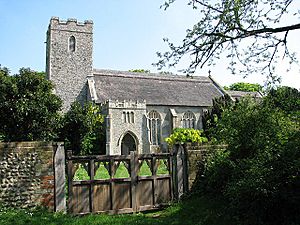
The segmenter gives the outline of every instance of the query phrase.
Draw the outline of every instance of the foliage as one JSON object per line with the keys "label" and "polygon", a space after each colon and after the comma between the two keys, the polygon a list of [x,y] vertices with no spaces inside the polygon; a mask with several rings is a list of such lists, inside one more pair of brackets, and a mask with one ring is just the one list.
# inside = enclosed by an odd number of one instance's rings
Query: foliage
{"label": "foliage", "polygon": [[45,79],[44,73],[40,73],[33,71],[28,68],[21,68],[18,75],[10,76],[8,68],[0,67],[0,135],[2,140],[7,141],[21,141],[44,140],[54,140],[57,136],[57,132],[60,116],[58,112],[63,102],[57,96],[53,94],[53,86],[51,82]]}
{"label": "foliage", "polygon": [[214,153],[208,158],[202,180],[196,188],[204,193],[208,193],[222,197],[228,202],[228,207],[229,213],[233,216],[238,216],[246,224],[292,224],[299,220],[300,197],[299,193],[300,183],[299,175],[300,167],[300,131],[299,116],[297,121],[283,110],[274,108],[264,103],[268,98],[264,99],[261,103],[249,98],[245,98],[234,105],[227,108],[223,111],[221,119],[218,123],[216,129],[220,139],[224,143],[228,144],[228,148]]}
{"label": "foliage", "polygon": [[216,139],[215,131],[216,125],[217,127],[218,122],[221,118],[222,112],[227,108],[233,104],[233,102],[230,97],[230,96],[226,94],[226,95],[223,96],[218,98],[213,99],[213,106],[211,110],[204,112],[203,116],[202,117],[203,125],[204,135],[210,140]]}
{"label": "foliage", "polygon": [[290,132],[294,132],[296,124],[295,124],[286,116],[284,112],[272,110],[272,108],[264,107],[251,98],[245,98],[233,107],[225,110],[222,115],[222,119],[218,125],[218,135],[221,140],[225,140],[231,151],[231,156],[234,155],[234,159],[239,158],[251,157],[256,155],[257,151],[263,148],[273,149],[286,142],[286,138],[290,136]]}
{"label": "foliage", "polygon": [[9,76],[10,72],[8,68],[6,67],[2,67],[0,63],[0,75],[3,76]]}
{"label": "foliage", "polygon": [[239,91],[252,92],[257,92],[262,91],[263,87],[259,84],[255,84],[242,82],[232,83],[229,87],[226,87],[225,85],[224,89],[227,90]]}
{"label": "foliage", "polygon": [[[218,0],[214,1],[200,0],[188,0],[188,5],[199,11],[199,20],[191,29],[187,29],[186,37],[183,40],[181,45],[176,46],[166,38],[164,40],[168,44],[170,51],[163,53],[158,52],[159,62],[155,64],[160,69],[165,66],[174,66],[181,60],[184,55],[189,55],[191,59],[189,67],[184,71],[187,73],[194,73],[197,67],[201,68],[205,65],[215,65],[217,60],[223,58],[222,54],[231,60],[229,67],[233,73],[240,73],[246,76],[251,73],[264,73],[274,80],[278,79],[274,76],[275,66],[279,59],[283,58],[290,63],[297,62],[295,55],[288,47],[288,36],[291,32],[300,28],[300,24],[288,24],[284,26],[280,26],[281,22],[295,19],[298,15],[298,9],[293,6],[293,0],[264,0],[260,1],[256,0]],[[168,0],[161,6],[166,9],[177,0]]]}
{"label": "foliage", "polygon": [[129,72],[142,73],[150,73],[150,70],[140,69],[132,69],[130,70],[129,71]]}
{"label": "foliage", "polygon": [[203,132],[202,130],[198,130],[190,128],[175,128],[170,136],[164,140],[169,144],[167,145],[173,145],[176,143],[185,143],[189,142],[196,143],[204,143],[208,141],[207,138],[202,136]]}
{"label": "foliage", "polygon": [[265,104],[270,108],[275,108],[281,110],[282,110],[290,115],[293,115],[298,114],[298,118],[300,115],[299,116],[300,108],[300,93],[297,89],[285,86],[281,86],[283,87],[279,87],[276,89],[274,88],[270,90],[264,101]]}
{"label": "foliage", "polygon": [[61,136],[65,141],[65,145],[66,149],[72,149],[74,154],[80,154],[84,155],[89,154],[102,154],[106,152],[103,145],[105,137],[103,124],[104,118],[101,114],[101,110],[98,106],[93,104],[89,102],[83,106],[78,102],[74,102],[71,106],[70,110],[66,113],[63,119],[63,127],[61,131]]}

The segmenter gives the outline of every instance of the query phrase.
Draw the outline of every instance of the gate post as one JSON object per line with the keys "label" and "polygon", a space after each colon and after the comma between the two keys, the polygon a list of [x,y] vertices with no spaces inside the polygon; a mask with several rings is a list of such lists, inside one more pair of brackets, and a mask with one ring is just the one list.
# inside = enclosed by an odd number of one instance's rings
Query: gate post
{"label": "gate post", "polygon": [[187,156],[186,149],[185,145],[179,144],[175,144],[173,147],[173,170],[174,192],[174,196],[177,200],[178,199],[184,194],[188,192],[189,188],[188,187],[188,169]]}
{"label": "gate post", "polygon": [[68,150],[67,153],[67,168],[68,186],[68,212],[73,213],[74,208],[73,203],[73,174],[73,161],[71,160],[72,154],[72,150]]}
{"label": "gate post", "polygon": [[137,178],[139,166],[138,158],[138,154],[135,153],[135,151],[131,151],[130,154],[130,167],[131,185],[131,198],[132,208],[135,213],[138,209],[137,208],[137,199],[136,190],[137,182],[138,176]]}
{"label": "gate post", "polygon": [[66,205],[65,186],[66,182],[65,169],[65,154],[64,147],[63,143],[57,143],[53,146],[55,147],[54,154],[54,183],[55,181],[54,188],[54,211],[57,212],[66,212]]}

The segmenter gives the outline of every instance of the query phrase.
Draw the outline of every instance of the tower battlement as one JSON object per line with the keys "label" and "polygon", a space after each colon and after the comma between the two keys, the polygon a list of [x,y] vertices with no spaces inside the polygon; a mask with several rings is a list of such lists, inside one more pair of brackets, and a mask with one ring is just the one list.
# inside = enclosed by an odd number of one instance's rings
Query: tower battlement
{"label": "tower battlement", "polygon": [[91,20],[85,20],[84,22],[80,22],[73,18],[70,18],[66,20],[62,20],[58,17],[52,17],[50,20],[49,29],[54,30],[66,30],[70,31],[88,33],[92,33],[93,31],[93,21]]}

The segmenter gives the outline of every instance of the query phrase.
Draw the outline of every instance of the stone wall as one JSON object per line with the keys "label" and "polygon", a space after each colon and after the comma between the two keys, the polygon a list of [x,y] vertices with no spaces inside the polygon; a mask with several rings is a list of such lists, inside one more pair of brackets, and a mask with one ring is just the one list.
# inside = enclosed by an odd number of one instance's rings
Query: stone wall
{"label": "stone wall", "polygon": [[52,211],[65,211],[65,197],[64,192],[65,170],[63,169],[65,164],[64,153],[64,149],[61,143],[31,142],[14,142],[10,143],[0,143],[0,204],[7,207],[24,208],[30,208],[38,206],[43,206]]}
{"label": "stone wall", "polygon": [[205,157],[212,151],[220,149],[225,149],[227,145],[201,145],[185,144],[184,147],[187,153],[188,157],[188,165],[189,183],[189,187],[190,189],[195,181],[197,174],[201,168],[203,168],[205,160]]}

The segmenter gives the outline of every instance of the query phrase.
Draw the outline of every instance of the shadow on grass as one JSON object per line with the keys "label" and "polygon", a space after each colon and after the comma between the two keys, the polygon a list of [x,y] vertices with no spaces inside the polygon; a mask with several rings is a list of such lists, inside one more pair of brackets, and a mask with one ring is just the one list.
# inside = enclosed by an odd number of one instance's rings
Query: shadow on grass
{"label": "shadow on grass", "polygon": [[98,224],[105,225],[111,224],[116,225],[134,224],[139,225],[161,224],[174,225],[196,225],[194,224],[203,225],[227,225],[238,224],[232,220],[234,219],[228,217],[224,211],[225,203],[218,200],[213,200],[203,197],[192,197],[179,203],[175,203],[171,206],[163,210],[154,212],[120,215],[111,216],[109,215],[91,215],[79,217],[76,217],[59,213],[50,213],[43,210],[38,210],[30,212],[19,210],[14,210],[0,211],[0,224],[3,225],[26,225],[30,224],[37,225],[44,224],[42,225],[53,224],[76,224],[80,225],[87,224],[94,225]]}

